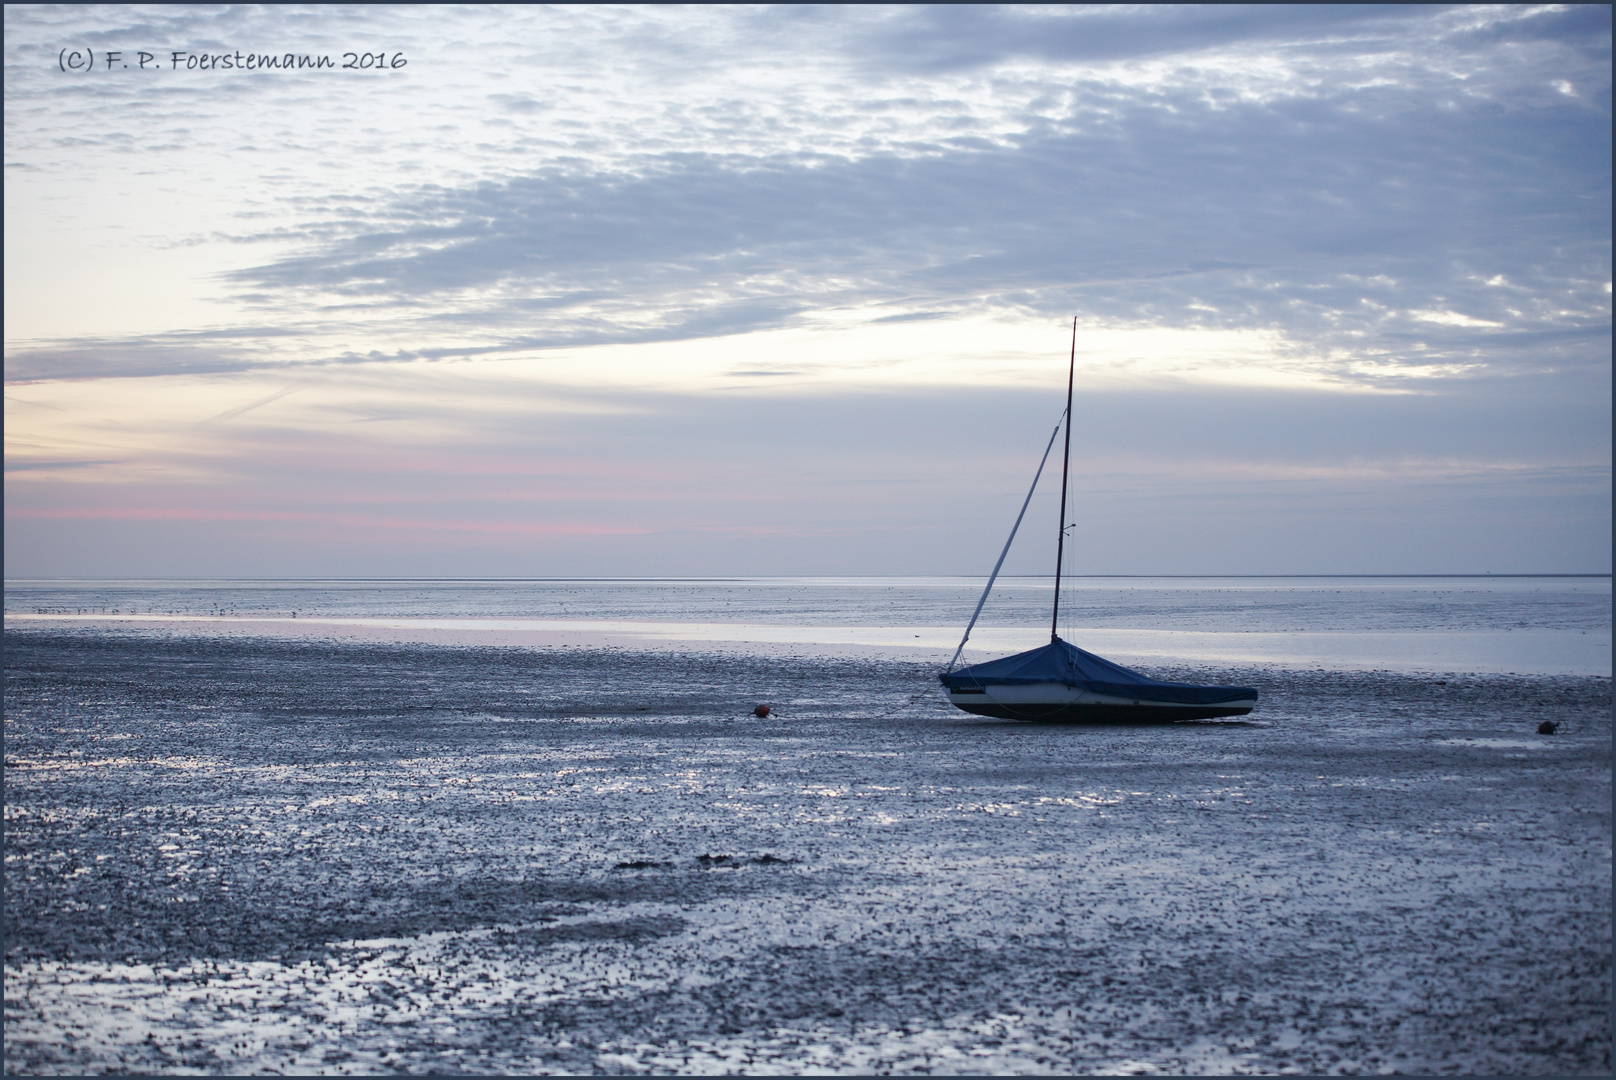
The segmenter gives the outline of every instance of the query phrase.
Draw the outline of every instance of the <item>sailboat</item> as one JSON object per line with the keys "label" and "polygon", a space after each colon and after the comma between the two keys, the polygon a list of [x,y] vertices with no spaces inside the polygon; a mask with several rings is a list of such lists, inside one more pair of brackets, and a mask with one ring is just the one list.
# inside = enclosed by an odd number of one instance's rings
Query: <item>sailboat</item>
{"label": "sailboat", "polygon": [[[1059,603],[1066,520],[1077,322],[1074,317],[1066,408],[1052,433],[1024,503],[951,662],[939,678],[953,704],[966,712],[1004,719],[1104,723],[1148,723],[1219,718],[1249,714],[1256,705],[1258,690],[1247,687],[1218,687],[1159,681],[1081,649],[1058,636]],[[1057,436],[1065,429],[1065,438],[1050,644],[1011,656],[955,669],[1027,510]]]}

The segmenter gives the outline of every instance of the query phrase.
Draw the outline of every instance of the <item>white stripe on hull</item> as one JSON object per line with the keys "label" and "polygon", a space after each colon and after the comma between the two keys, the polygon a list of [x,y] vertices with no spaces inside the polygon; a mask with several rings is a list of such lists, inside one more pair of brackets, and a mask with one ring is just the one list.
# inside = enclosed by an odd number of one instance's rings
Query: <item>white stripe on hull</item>
{"label": "white stripe on hull", "polygon": [[1250,713],[1256,703],[1255,697],[1234,699],[1207,705],[1162,701],[1102,694],[1061,683],[990,684],[973,693],[950,688],[950,701],[962,711],[1004,719],[1043,721],[1110,723],[1156,723],[1241,716]]}
{"label": "white stripe on hull", "polygon": [[[1167,702],[1103,694],[1065,684],[1052,682],[1031,684],[991,684],[982,688],[984,692],[963,692],[957,688],[950,689],[950,700],[958,705],[988,702],[994,704],[1014,706],[1024,705],[1063,706],[1098,705],[1149,708],[1181,709],[1192,706],[1179,702]],[[1216,708],[1251,709],[1257,704],[1255,697],[1216,702]]]}

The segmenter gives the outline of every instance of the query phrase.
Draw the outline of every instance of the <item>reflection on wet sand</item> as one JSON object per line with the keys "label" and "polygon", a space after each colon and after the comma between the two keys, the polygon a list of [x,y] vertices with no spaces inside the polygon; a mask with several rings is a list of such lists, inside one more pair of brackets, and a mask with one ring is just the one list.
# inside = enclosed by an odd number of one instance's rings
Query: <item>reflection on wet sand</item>
{"label": "reflection on wet sand", "polygon": [[1280,665],[1158,668],[1158,675],[1261,686],[1263,714],[1247,722],[1120,728],[1003,724],[959,714],[936,693],[931,662],[861,656],[809,659],[763,652],[483,647],[174,633],[168,626],[7,623],[6,1067],[15,1072],[1093,1072],[1597,1072],[1609,1067],[1610,682],[1596,677],[1315,672]]}

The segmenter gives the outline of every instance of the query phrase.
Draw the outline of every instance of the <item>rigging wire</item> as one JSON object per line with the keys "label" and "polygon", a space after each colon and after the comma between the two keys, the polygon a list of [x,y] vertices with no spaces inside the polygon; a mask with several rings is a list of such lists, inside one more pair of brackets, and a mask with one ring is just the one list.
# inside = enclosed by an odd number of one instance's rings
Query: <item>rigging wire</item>
{"label": "rigging wire", "polygon": [[1063,412],[1052,433],[1021,509],[970,620],[960,643],[944,674],[951,672],[958,661],[997,578],[1034,493],[1056,438],[1069,420],[1069,410]]}
{"label": "rigging wire", "polygon": [[[1060,596],[1058,601],[1060,613],[1059,630],[1063,639],[1071,643],[1076,643],[1081,616],[1080,603],[1082,596],[1082,588],[1077,580],[1081,575],[1072,572],[1069,566],[1059,583]],[[1073,521],[1066,524],[1066,535],[1069,542],[1075,542],[1079,523]]]}
{"label": "rigging wire", "polygon": [[1078,318],[1074,316],[1069,360],[1068,389],[1066,406],[1048,444],[1024,503],[958,647],[943,675],[947,675],[957,664],[974,626],[991,591],[1030,502],[1056,437],[1064,427],[1065,433],[1058,527],[1057,555],[1055,568],[1054,593],[1050,622],[1052,645],[1058,638],[1062,560],[1067,529],[1066,514],[1070,460],[1073,393],[1075,380],[1075,351]]}

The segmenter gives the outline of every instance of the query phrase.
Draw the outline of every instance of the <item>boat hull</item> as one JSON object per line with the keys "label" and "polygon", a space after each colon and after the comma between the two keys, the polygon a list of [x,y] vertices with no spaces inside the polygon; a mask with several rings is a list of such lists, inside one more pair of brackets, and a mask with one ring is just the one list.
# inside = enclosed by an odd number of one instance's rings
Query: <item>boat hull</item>
{"label": "boat hull", "polygon": [[1233,697],[1225,701],[1198,703],[1152,700],[1143,686],[1139,697],[1120,697],[1057,683],[1006,684],[948,688],[950,702],[965,712],[1001,719],[1049,722],[1112,724],[1151,724],[1249,715],[1256,704],[1256,697]]}

